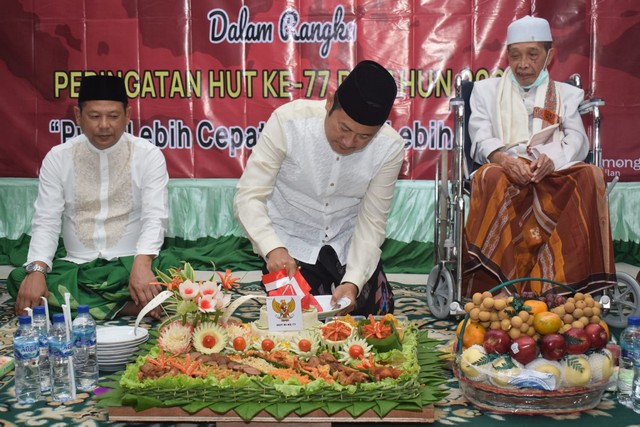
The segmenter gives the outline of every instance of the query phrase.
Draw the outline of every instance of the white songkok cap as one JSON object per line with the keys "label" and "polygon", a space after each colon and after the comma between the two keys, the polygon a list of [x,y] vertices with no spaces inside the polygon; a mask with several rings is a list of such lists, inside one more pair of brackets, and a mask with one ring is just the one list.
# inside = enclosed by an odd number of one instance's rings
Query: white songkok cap
{"label": "white songkok cap", "polygon": [[508,26],[507,35],[507,45],[524,42],[551,42],[552,38],[549,24],[547,20],[540,18],[530,16],[526,16],[513,22]]}

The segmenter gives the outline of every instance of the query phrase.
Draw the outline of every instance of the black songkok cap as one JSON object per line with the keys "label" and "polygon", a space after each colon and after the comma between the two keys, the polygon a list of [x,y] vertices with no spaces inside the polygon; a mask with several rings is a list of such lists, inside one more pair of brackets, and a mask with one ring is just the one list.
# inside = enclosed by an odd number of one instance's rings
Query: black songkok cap
{"label": "black songkok cap", "polygon": [[360,124],[368,126],[378,126],[384,124],[388,117],[394,102],[397,92],[397,87],[394,79],[386,69],[376,62],[370,60],[366,60],[357,64],[353,70],[341,84],[336,92],[340,104],[348,116]]}
{"label": "black songkok cap", "polygon": [[127,106],[128,99],[123,78],[115,76],[101,75],[84,76],[81,82],[78,100],[79,103],[94,100],[105,100],[122,102]]}

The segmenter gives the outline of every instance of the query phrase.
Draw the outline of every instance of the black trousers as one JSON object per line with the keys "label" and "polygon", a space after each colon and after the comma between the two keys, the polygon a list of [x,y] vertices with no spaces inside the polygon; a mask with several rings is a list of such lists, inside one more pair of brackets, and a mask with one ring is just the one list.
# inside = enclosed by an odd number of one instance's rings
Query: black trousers
{"label": "black trousers", "polygon": [[[323,246],[315,264],[308,264],[297,260],[300,268],[300,272],[310,286],[312,295],[327,295],[332,294],[333,288],[339,286],[346,271],[346,266],[341,264],[332,246]],[[393,313],[394,307],[393,293],[391,287],[383,270],[380,260],[371,278],[366,283],[357,299],[355,309],[350,315],[380,315],[388,313]],[[267,274],[266,263],[263,267],[263,273]]]}

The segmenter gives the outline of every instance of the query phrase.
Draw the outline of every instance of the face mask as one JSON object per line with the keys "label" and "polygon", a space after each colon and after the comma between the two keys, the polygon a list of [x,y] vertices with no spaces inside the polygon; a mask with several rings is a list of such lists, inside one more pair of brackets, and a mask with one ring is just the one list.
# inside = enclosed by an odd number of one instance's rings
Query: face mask
{"label": "face mask", "polygon": [[[540,86],[548,77],[549,75],[548,71],[546,67],[549,54],[548,50],[546,55],[545,60],[542,71],[539,74],[534,82],[528,85],[521,85],[522,88],[526,90]],[[512,72],[510,76],[513,83],[520,84],[515,77],[515,76]]]}

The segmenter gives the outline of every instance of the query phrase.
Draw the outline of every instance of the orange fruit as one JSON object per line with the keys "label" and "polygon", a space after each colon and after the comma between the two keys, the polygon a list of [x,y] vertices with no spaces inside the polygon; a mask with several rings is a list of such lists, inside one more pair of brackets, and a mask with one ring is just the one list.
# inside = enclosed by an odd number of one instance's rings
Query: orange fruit
{"label": "orange fruit", "polygon": [[543,311],[535,314],[533,322],[533,326],[536,332],[542,335],[546,335],[555,333],[563,326],[563,322],[559,315],[555,313],[547,311]]}
{"label": "orange fruit", "polygon": [[[477,322],[467,321],[465,328],[463,340],[463,348],[467,348],[475,344],[483,345],[484,337],[486,332],[486,328]],[[460,339],[460,332],[465,321],[464,318],[458,325],[456,331],[456,336]]]}
{"label": "orange fruit", "polygon": [[548,308],[545,302],[539,300],[535,300],[531,299],[530,300],[526,300],[523,305],[527,306],[531,309],[529,310],[528,310],[531,315],[535,315],[541,312],[549,311],[548,310]]}

